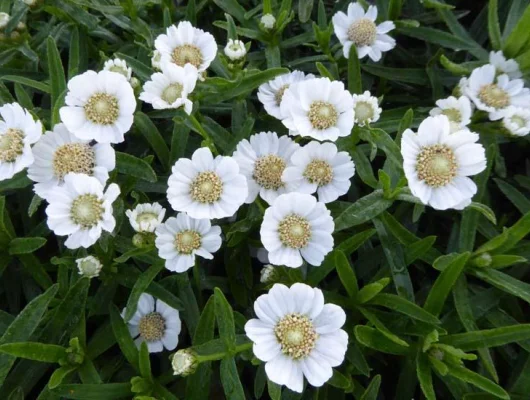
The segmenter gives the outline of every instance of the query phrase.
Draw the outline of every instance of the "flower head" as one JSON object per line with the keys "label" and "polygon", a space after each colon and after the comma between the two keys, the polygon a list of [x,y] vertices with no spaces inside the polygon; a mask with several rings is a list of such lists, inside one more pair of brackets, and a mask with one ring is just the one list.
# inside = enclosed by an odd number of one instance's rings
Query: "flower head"
{"label": "flower head", "polygon": [[509,107],[506,111],[502,120],[502,123],[505,129],[511,134],[517,136],[527,136],[530,132],[530,108],[513,107]]}
{"label": "flower head", "polygon": [[260,282],[263,283],[268,283],[273,282],[276,278],[278,274],[278,267],[276,267],[270,264],[264,265],[260,272]]}
{"label": "flower head", "polygon": [[376,122],[379,118],[382,110],[379,106],[378,99],[371,95],[369,91],[365,91],[362,95],[355,94],[352,96],[353,100],[354,116],[354,122],[360,126],[364,126],[373,122]]}
{"label": "flower head", "polygon": [[0,12],[0,29],[4,29],[6,27],[10,20],[10,16],[9,14],[4,12]]}
{"label": "flower head", "polygon": [[280,385],[285,385],[293,391],[302,392],[304,376],[312,386],[319,387],[331,378],[333,372],[332,367],[338,366],[343,362],[348,342],[348,334],[340,328],[345,324],[346,314],[342,308],[333,304],[324,304],[324,298],[321,290],[301,283],[296,283],[290,287],[280,284],[275,284],[268,293],[260,296],[253,305],[257,318],[249,320],[245,326],[245,332],[252,342],[254,355],[265,363],[265,369],[268,379]]}
{"label": "flower head", "polygon": [[516,60],[510,59],[506,59],[502,51],[496,51],[498,52],[491,51],[489,57],[489,63],[494,66],[498,75],[505,74],[511,79],[517,79],[522,77],[522,73],[520,70],[519,65]]}
{"label": "flower head", "polygon": [[271,14],[265,14],[261,17],[260,21],[261,25],[267,30],[273,29],[276,22],[276,18]]}
{"label": "flower head", "polygon": [[471,124],[471,118],[473,110],[470,100],[465,95],[458,98],[451,96],[445,99],[436,100],[437,107],[432,109],[430,112],[430,116],[445,115],[449,120],[452,133],[463,129],[467,129],[467,125]]}
{"label": "flower head", "polygon": [[127,65],[126,61],[119,58],[114,58],[116,59],[107,60],[104,64],[103,70],[118,73],[122,75],[129,81],[131,81],[132,73],[132,69]]}
{"label": "flower head", "polygon": [[139,204],[132,210],[127,210],[126,214],[133,229],[137,232],[154,232],[157,227],[161,224],[164,218],[166,210],[158,203],[147,203]]}
{"label": "flower head", "polygon": [[151,64],[153,68],[157,70],[161,70],[161,60],[162,56],[161,54],[158,50],[154,50],[153,55],[151,59]]}
{"label": "flower head", "polygon": [[98,277],[102,267],[102,263],[96,257],[92,256],[88,256],[83,258],[77,259],[76,262],[79,274],[80,275],[90,278]]}
{"label": "flower head", "polygon": [[229,39],[227,44],[224,49],[224,53],[230,60],[235,61],[239,60],[245,57],[247,51],[245,45],[241,40],[237,40]]}
{"label": "flower head", "polygon": [[181,349],[176,352],[171,358],[171,362],[174,374],[175,375],[182,376],[184,377],[194,373],[198,365],[197,355],[193,350],[189,349]]}

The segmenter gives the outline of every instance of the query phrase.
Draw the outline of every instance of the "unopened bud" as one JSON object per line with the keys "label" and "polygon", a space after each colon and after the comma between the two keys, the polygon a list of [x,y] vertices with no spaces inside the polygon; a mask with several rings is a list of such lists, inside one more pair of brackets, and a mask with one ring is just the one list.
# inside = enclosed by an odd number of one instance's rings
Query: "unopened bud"
{"label": "unopened bud", "polygon": [[171,360],[174,373],[174,375],[186,376],[194,373],[198,365],[198,362],[196,353],[190,349],[183,349],[178,351],[173,355]]}

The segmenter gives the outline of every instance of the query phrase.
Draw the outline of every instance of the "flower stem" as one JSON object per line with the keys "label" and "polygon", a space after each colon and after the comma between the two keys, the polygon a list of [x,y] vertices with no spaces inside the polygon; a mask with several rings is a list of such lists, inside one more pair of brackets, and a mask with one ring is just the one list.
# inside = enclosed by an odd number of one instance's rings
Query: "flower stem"
{"label": "flower stem", "polygon": [[214,353],[206,355],[197,355],[197,359],[200,363],[210,361],[215,361],[220,360],[228,356],[232,356],[238,353],[251,349],[253,344],[252,342],[246,342],[235,347],[234,351],[228,352],[222,352]]}

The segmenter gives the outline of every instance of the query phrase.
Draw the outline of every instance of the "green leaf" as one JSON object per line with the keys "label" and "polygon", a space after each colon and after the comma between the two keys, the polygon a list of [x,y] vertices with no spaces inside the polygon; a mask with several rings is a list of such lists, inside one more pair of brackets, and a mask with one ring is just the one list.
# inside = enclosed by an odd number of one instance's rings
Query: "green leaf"
{"label": "green leaf", "polygon": [[125,322],[121,316],[116,306],[112,304],[109,311],[109,313],[113,332],[121,351],[129,363],[137,370],[139,370],[139,353]]}
{"label": "green leaf", "polygon": [[220,336],[224,341],[226,345],[229,349],[235,346],[235,327],[233,311],[230,305],[222,292],[219,288],[214,288],[215,308],[215,312]]}
{"label": "green leaf", "polygon": [[107,383],[103,384],[64,384],[59,386],[52,391],[53,394],[69,399],[88,400],[114,400],[124,398],[132,399],[131,384],[129,383]]}
{"label": "green leaf", "polygon": [[499,289],[518,297],[530,304],[530,285],[498,270],[486,268],[473,268],[470,272],[475,276],[483,280]]}
{"label": "green leaf", "polygon": [[436,236],[429,236],[415,242],[405,248],[405,261],[407,265],[411,264],[415,261],[425,256],[432,248],[437,238]]}
{"label": "green leaf", "polygon": [[20,84],[31,87],[45,93],[50,94],[51,92],[50,86],[46,84],[21,76],[15,75],[7,75],[0,78],[0,79],[4,81],[20,83]]}
{"label": "green leaf", "polygon": [[360,398],[360,400],[376,400],[378,396],[380,386],[381,382],[381,377],[380,375],[376,375],[371,381],[370,383]]}
{"label": "green leaf", "polygon": [[334,387],[341,389],[346,393],[352,392],[353,384],[351,377],[343,375],[343,374],[338,371],[339,370],[334,369],[333,371],[333,375],[332,376],[328,382],[328,384]]}
{"label": "green leaf", "polygon": [[374,128],[367,130],[360,130],[360,136],[364,139],[377,145],[377,147],[385,152],[388,158],[394,165],[397,171],[402,170],[403,160],[400,149],[388,133],[381,129]]}
{"label": "green leaf", "polygon": [[376,231],[375,229],[369,229],[359,233],[347,239],[342,242],[337,246],[337,250],[339,250],[345,254],[350,255],[356,251],[360,247],[369,239],[371,238]]}
{"label": "green leaf", "polygon": [[153,265],[140,275],[136,281],[127,302],[126,309],[123,319],[127,322],[132,318],[135,313],[137,309],[138,302],[142,294],[146,291],[148,287],[154,279],[160,272],[164,267],[164,263],[161,262]]}
{"label": "green leaf", "polygon": [[396,81],[420,85],[424,86],[428,85],[428,77],[424,69],[406,68],[395,68],[385,67],[377,65],[372,65],[362,64],[362,69],[371,74],[383,78],[388,79],[391,81]]}
{"label": "green leaf", "polygon": [[529,261],[524,257],[513,255],[495,255],[491,257],[491,263],[488,268],[494,268],[498,269],[507,267],[516,264],[522,263],[526,263]]}
{"label": "green leaf", "polygon": [[367,302],[371,305],[378,305],[401,313],[409,317],[429,324],[436,325],[440,324],[440,320],[414,303],[407,300],[402,297],[386,293],[379,293]]}
{"label": "green leaf", "polygon": [[314,0],[299,0],[298,5],[298,14],[299,20],[301,23],[305,23],[309,21],[310,20],[314,2]]}
{"label": "green leaf", "polygon": [[472,371],[461,366],[451,364],[446,366],[450,367],[448,373],[452,376],[477,387],[502,399],[510,400],[509,394],[501,387],[490,380]]}
{"label": "green leaf", "polygon": [[419,352],[416,359],[416,369],[418,380],[420,384],[421,389],[427,400],[436,400],[436,396],[434,391],[432,379],[432,374],[429,361],[427,357],[423,353]]}
{"label": "green leaf", "polygon": [[357,302],[361,303],[361,304],[369,302],[371,300],[381,292],[390,282],[390,278],[383,278],[377,281],[366,285],[359,290],[357,297]]}
{"label": "green leaf", "polygon": [[13,255],[24,254],[32,253],[40,248],[45,244],[47,240],[41,237],[28,237],[24,238],[15,238],[10,242],[9,247],[9,254]]}
{"label": "green leaf", "polygon": [[387,338],[394,343],[395,343],[404,347],[409,347],[408,343],[390,331],[376,315],[368,310],[369,309],[362,307],[357,308],[365,318],[380,332]]}
{"label": "green leaf", "polygon": [[382,213],[392,205],[393,201],[383,197],[383,190],[375,190],[375,191],[359,199],[354,203],[343,211],[335,220],[335,232],[337,232],[355,226],[362,224],[372,219]]}
{"label": "green leaf", "polygon": [[522,53],[527,43],[530,38],[530,32],[527,27],[530,26],[530,5],[528,5],[525,10],[524,13],[513,30],[506,40],[504,44],[503,51],[504,55],[509,58],[514,58],[518,55]]}
{"label": "green leaf", "polygon": [[519,211],[523,214],[530,212],[530,200],[518,190],[515,187],[497,178],[492,179],[495,181],[499,188],[504,194],[515,206]]}
{"label": "green leaf", "polygon": [[151,383],[153,381],[153,377],[152,377],[150,360],[148,347],[145,341],[141,343],[139,351],[139,370],[142,377]]}
{"label": "green leaf", "polygon": [[404,355],[408,352],[408,348],[397,344],[392,341],[376,329],[366,326],[361,325],[357,325],[354,330],[355,336],[358,342],[363,345],[372,349],[385,353],[397,355]]}
{"label": "green leaf", "polygon": [[140,112],[136,112],[134,118],[135,125],[136,127],[148,142],[162,164],[166,169],[169,168],[170,158],[169,153],[169,149],[162,136],[154,124],[148,116]]}
{"label": "green leaf", "polygon": [[499,21],[498,10],[498,0],[490,0],[488,4],[488,29],[490,41],[493,49],[496,50],[500,50],[502,47],[502,41]]}
{"label": "green leaf", "polygon": [[8,354],[15,357],[50,363],[58,363],[60,359],[65,358],[66,354],[66,349],[62,346],[32,342],[20,342],[16,343],[11,343],[0,345],[0,352]]}
{"label": "green leaf", "polygon": [[225,358],[221,360],[220,369],[220,376],[225,395],[227,399],[238,400],[245,400],[245,396],[244,392],[239,376],[234,358]]}
{"label": "green leaf", "polygon": [[271,399],[272,400],[281,400],[282,388],[282,386],[275,383],[267,379],[267,383],[268,393]]}
{"label": "green leaf", "polygon": [[[56,108],[62,93],[66,91],[66,81],[61,59],[55,41],[52,37],[48,37],[47,42],[47,51],[48,67],[50,79],[51,91],[52,108]],[[60,121],[54,118],[52,126]]]}
{"label": "green leaf", "polygon": [[228,39],[237,40],[237,35],[235,22],[230,14],[225,13],[225,17],[227,21],[227,25],[228,29],[227,28],[228,35]]}
{"label": "green leaf", "polygon": [[68,375],[75,371],[78,367],[77,365],[66,365],[56,369],[51,376],[48,382],[48,388],[50,389],[54,389],[60,385]]}
{"label": "green leaf", "polygon": [[355,298],[357,295],[359,290],[354,270],[351,266],[349,261],[345,254],[341,251],[337,251],[332,252],[331,257],[333,257],[336,266],[337,272],[341,281],[349,296],[350,297]]}
{"label": "green leaf", "polygon": [[143,179],[149,182],[157,182],[157,175],[149,164],[143,160],[128,154],[120,152],[116,152],[116,167],[119,173],[132,176],[138,178]]}
{"label": "green leaf", "polygon": [[227,13],[231,15],[238,20],[241,24],[245,24],[246,20],[245,19],[246,10],[240,5],[239,1],[235,0],[213,0],[215,4]]}
{"label": "green leaf", "polygon": [[349,52],[348,61],[348,90],[353,94],[361,94],[362,92],[361,67],[360,61],[357,53],[356,46],[352,45]]}
{"label": "green leaf", "polygon": [[416,28],[398,28],[397,32],[423,41],[439,45],[443,47],[455,50],[471,50],[474,48],[474,44],[467,41],[445,31],[426,27],[418,27]]}
{"label": "green leaf", "polygon": [[522,341],[530,339],[530,324],[520,324],[518,325],[506,326],[498,328],[483,330],[451,335],[441,336],[440,342],[451,345],[465,351],[471,351],[483,347],[496,347],[505,345],[510,343]]}
{"label": "green leaf", "polygon": [[[485,205],[480,203],[472,202],[468,207],[479,212],[484,216],[492,223],[495,225],[497,224],[497,221],[494,213],[492,209],[489,207]],[[530,207],[529,210],[530,212]]]}
{"label": "green leaf", "polygon": [[447,70],[453,74],[457,76],[468,75],[472,72],[472,70],[464,65],[460,64],[457,64],[448,59],[445,55],[442,54],[439,59],[440,62],[443,67]]}

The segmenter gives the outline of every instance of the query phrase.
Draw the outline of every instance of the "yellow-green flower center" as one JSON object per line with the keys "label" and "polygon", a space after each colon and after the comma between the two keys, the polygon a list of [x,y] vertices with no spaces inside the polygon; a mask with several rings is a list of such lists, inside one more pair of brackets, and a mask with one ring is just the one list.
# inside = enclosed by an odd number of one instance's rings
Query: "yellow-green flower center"
{"label": "yellow-green flower center", "polygon": [[374,111],[371,104],[367,102],[363,101],[360,101],[356,103],[354,111],[355,111],[355,117],[359,123],[365,123],[372,119],[374,115]]}
{"label": "yellow-green flower center", "polygon": [[442,114],[446,116],[452,122],[458,123],[458,124],[462,122],[462,117],[461,113],[458,109],[454,108],[449,108],[451,109],[446,109],[442,110]]}
{"label": "yellow-green flower center", "polygon": [[84,107],[86,118],[94,124],[103,125],[112,125],[117,121],[119,114],[119,105],[118,100],[115,96],[105,93],[96,93],[89,98]]}
{"label": "yellow-green flower center", "polygon": [[128,71],[124,67],[116,65],[112,65],[108,70],[112,72],[118,73],[122,75],[126,78],[128,78]]}
{"label": "yellow-green flower center", "polygon": [[77,197],[73,202],[71,208],[71,219],[78,225],[80,225],[84,228],[89,229],[96,225],[101,219],[104,212],[103,201],[99,199],[96,195],[90,194],[85,194]]}
{"label": "yellow-green flower center", "polygon": [[24,134],[22,130],[9,128],[4,134],[0,135],[0,161],[10,163],[15,162],[19,156],[23,153],[24,147]]}
{"label": "yellow-green flower center", "polygon": [[501,109],[509,106],[510,102],[510,98],[508,93],[497,85],[495,84],[487,84],[482,86],[478,94],[479,99],[486,105],[497,109]]}
{"label": "yellow-green flower center", "polygon": [[285,92],[289,87],[289,84],[285,84],[276,92],[274,96],[276,103],[277,106],[280,106],[283,96]]}
{"label": "yellow-green flower center", "polygon": [[315,347],[318,336],[312,323],[307,316],[295,313],[284,316],[277,324],[274,329],[275,335],[281,346],[281,352],[289,356],[296,360],[308,356]]}
{"label": "yellow-green flower center", "polygon": [[438,144],[436,145],[428,146],[423,148],[417,158],[417,163],[416,168],[419,179],[425,181],[426,184],[432,187],[441,187],[451,183],[455,176],[456,176],[458,167],[454,153],[452,149],[445,145]]}
{"label": "yellow-green flower center", "polygon": [[188,63],[193,65],[197,68],[199,68],[203,60],[201,52],[199,48],[193,45],[185,44],[177,47],[173,50],[172,57],[174,63],[179,66],[183,66]]}
{"label": "yellow-green flower center", "polygon": [[139,225],[143,223],[154,223],[158,222],[158,214],[151,212],[143,212],[138,214],[136,220]]}
{"label": "yellow-green flower center", "polygon": [[181,97],[183,89],[183,86],[179,83],[172,83],[172,84],[165,88],[162,93],[161,96],[162,100],[163,100],[170,104],[174,103],[177,99]]}
{"label": "yellow-green flower center", "polygon": [[286,166],[286,162],[279,156],[270,154],[272,155],[262,156],[256,161],[253,174],[253,177],[260,186],[266,189],[277,190],[283,186],[283,183],[281,179],[283,172]]}
{"label": "yellow-green flower center", "polygon": [[333,177],[333,170],[331,166],[327,161],[321,160],[312,160],[306,167],[303,173],[303,175],[310,183],[317,184],[320,186],[324,186],[328,184],[332,181]]}
{"label": "yellow-green flower center", "polygon": [[210,204],[218,201],[221,197],[223,190],[223,184],[219,176],[214,171],[206,171],[198,174],[197,176],[193,181],[190,187],[190,195],[194,201]]}
{"label": "yellow-green flower center", "polygon": [[359,47],[372,45],[375,41],[377,36],[377,28],[374,22],[368,18],[364,18],[354,22],[349,28],[348,31],[348,39],[354,43],[355,45]]}
{"label": "yellow-green flower center", "polygon": [[524,118],[520,116],[516,115],[514,115],[510,118],[511,124],[512,122],[515,126],[516,124],[517,129],[524,128],[522,127],[526,126],[526,122]]}
{"label": "yellow-green flower center", "polygon": [[336,109],[331,103],[327,102],[319,101],[314,101],[310,106],[308,116],[310,121],[312,125],[315,129],[324,130],[329,128],[335,125],[338,119],[338,114]]}
{"label": "yellow-green flower center", "polygon": [[54,154],[52,163],[55,176],[59,179],[62,180],[67,173],[80,173],[88,175],[92,175],[95,164],[95,153],[93,149],[90,145],[81,143],[68,143],[57,148]]}
{"label": "yellow-green flower center", "polygon": [[165,331],[165,319],[160,313],[156,312],[152,312],[145,315],[141,318],[138,326],[140,335],[145,341],[150,342],[161,340],[164,335]]}
{"label": "yellow-green flower center", "polygon": [[177,233],[175,240],[175,246],[177,250],[180,254],[184,254],[187,255],[192,254],[193,251],[199,249],[201,245],[201,236],[198,232],[191,230],[184,230]]}
{"label": "yellow-green flower center", "polygon": [[284,218],[279,224],[278,229],[280,241],[286,246],[291,248],[298,249],[305,247],[311,238],[311,227],[306,218],[293,214]]}

